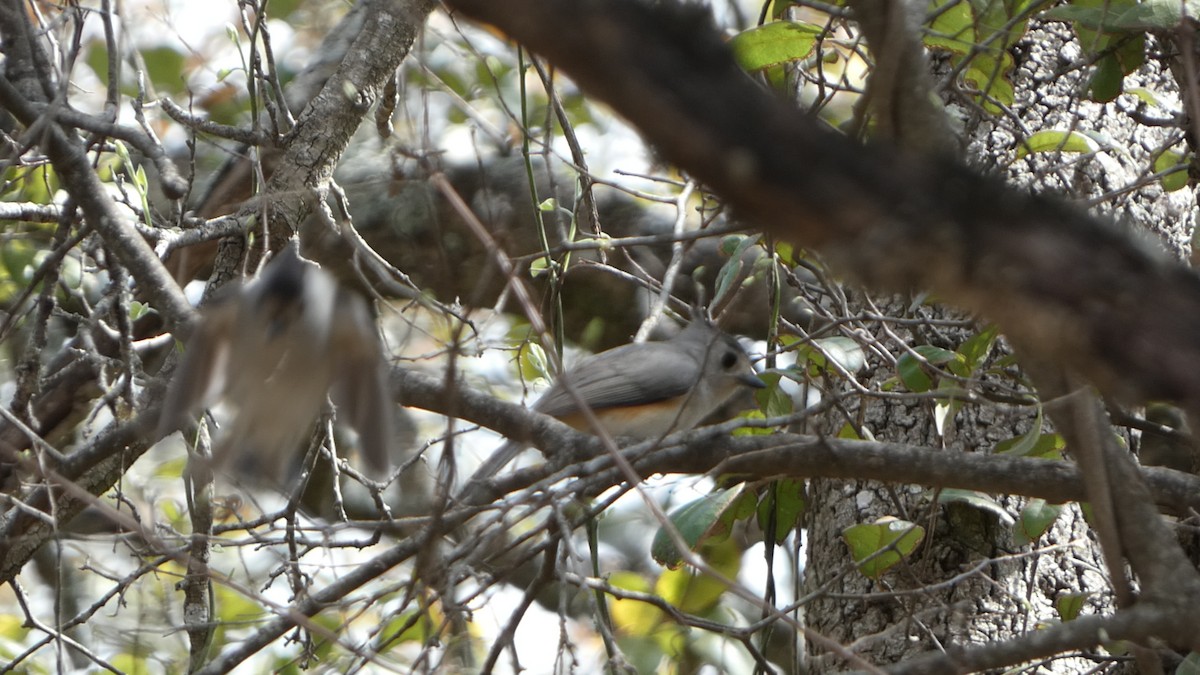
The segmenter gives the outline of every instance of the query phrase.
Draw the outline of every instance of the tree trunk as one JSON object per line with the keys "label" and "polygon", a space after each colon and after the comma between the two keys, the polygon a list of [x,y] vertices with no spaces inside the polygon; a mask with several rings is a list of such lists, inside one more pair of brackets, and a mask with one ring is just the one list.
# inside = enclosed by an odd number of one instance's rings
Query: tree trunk
{"label": "tree trunk", "polygon": [[[992,510],[956,500],[941,504],[952,496],[916,486],[888,487],[875,482],[818,480],[811,481],[804,593],[818,596],[804,611],[809,627],[876,665],[894,663],[953,644],[993,642],[1026,633],[1039,624],[1070,619],[1075,611],[1090,614],[1111,610],[1114,601],[1109,577],[1094,536],[1076,503],[1065,507],[1052,527],[1033,542],[1021,541],[1023,498],[999,497]],[[1157,183],[1139,190],[1117,192],[1151,172],[1149,150],[1166,144],[1168,130],[1148,128],[1119,113],[1121,102],[1101,104],[1079,99],[1089,70],[1064,67],[1082,51],[1067,25],[1050,23],[1033,27],[1013,50],[1017,62],[1011,78],[1017,101],[1008,115],[990,115],[963,103],[967,95],[953,86],[950,59],[936,61],[949,108],[965,114],[968,161],[1038,191],[1066,192],[1080,200],[1090,199],[1100,210],[1132,216],[1160,235],[1176,256],[1186,250],[1196,198],[1189,190],[1166,194]],[[1029,433],[1041,416],[1036,406],[984,400],[965,404],[939,433],[934,400],[883,400],[840,386],[837,391],[847,411],[826,416],[823,432],[836,435],[848,419],[861,419],[863,428],[881,440],[945,448],[946,452],[996,452],[998,443]],[[875,581],[855,570],[842,533],[849,526],[890,516],[905,519],[925,528],[925,538],[913,555]],[[1103,152],[1079,158],[1057,153],[1012,161],[1020,140],[1043,129],[1097,130],[1131,153]],[[939,328],[926,323],[909,330],[863,323],[875,343],[898,356],[906,344],[956,349],[975,331]],[[1100,652],[1039,663],[1039,672],[1081,673],[1114,656]],[[1130,77],[1125,87],[1144,86],[1156,92],[1177,90],[1169,72],[1152,62]],[[897,298],[888,304],[888,315],[932,321],[954,317],[941,309]],[[845,660],[808,640],[811,672],[828,672],[848,667]],[[881,363],[863,383],[872,391],[897,374],[893,366]],[[1012,387],[1014,379],[992,374],[982,380]],[[995,367],[1009,351],[1001,342],[990,362]]]}

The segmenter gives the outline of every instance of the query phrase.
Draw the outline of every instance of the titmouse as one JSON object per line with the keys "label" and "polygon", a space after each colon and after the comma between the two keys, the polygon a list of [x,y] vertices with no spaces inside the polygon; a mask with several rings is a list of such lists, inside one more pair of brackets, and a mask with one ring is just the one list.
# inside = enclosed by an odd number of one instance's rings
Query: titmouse
{"label": "titmouse", "polygon": [[[628,344],[588,357],[560,376],[554,384],[533,406],[533,410],[555,417],[575,428],[585,431],[591,430],[578,404],[580,400],[588,406],[610,436],[649,439],[692,428],[726,401],[742,386],[761,388],[766,385],[755,375],[745,352],[735,339],[702,318],[695,318],[685,329],[667,341]],[[482,464],[468,484],[485,480],[498,472],[524,448],[522,444],[510,440]],[[564,386],[563,381],[570,382],[578,399]]]}
{"label": "titmouse", "polygon": [[335,405],[337,421],[355,429],[365,462],[374,473],[386,472],[393,433],[393,404],[387,383],[388,369],[374,324],[364,299],[342,289],[328,273],[300,257],[294,241],[273,257],[260,276],[204,308],[199,324],[186,345],[184,356],[166,396],[158,430],[160,436],[170,433],[223,395],[236,411],[232,422],[220,435],[212,455],[216,467],[228,463],[233,453],[253,453],[257,470],[279,470],[273,478],[281,482],[293,471],[292,455],[309,432],[329,393]]}

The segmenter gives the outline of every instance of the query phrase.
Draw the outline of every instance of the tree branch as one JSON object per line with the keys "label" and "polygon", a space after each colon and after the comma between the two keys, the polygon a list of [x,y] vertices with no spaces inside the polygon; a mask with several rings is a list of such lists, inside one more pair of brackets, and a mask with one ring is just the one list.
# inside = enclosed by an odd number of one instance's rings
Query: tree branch
{"label": "tree branch", "polygon": [[[798,477],[861,478],[885,482],[961,488],[1042,498],[1057,503],[1086,499],[1079,469],[1073,463],[977,453],[959,453],[899,444],[784,434],[765,436],[730,437],[729,431],[737,422],[672,435],[659,448],[643,443],[622,450],[642,475],[661,473],[705,474],[710,472],[739,475],[749,480],[787,476]],[[623,481],[598,438],[575,430],[552,418],[472,390],[448,388],[442,379],[397,367],[392,370],[391,384],[398,403],[445,414],[452,411],[463,419],[546,450],[551,461],[503,475],[483,483],[469,506],[486,504],[501,496],[568,476],[578,476],[568,489],[593,496]],[[147,405],[139,419],[103,431],[71,457],[59,472],[95,494],[102,494],[153,442],[152,429],[159,410],[156,402]],[[0,521],[0,541],[25,543],[0,554],[0,584],[15,574],[42,541],[53,534],[51,526],[34,512],[49,513],[46,488],[37,488],[22,501],[32,509],[11,509]],[[1156,503],[1177,513],[1200,510],[1200,477],[1151,466],[1140,470]],[[60,494],[54,512],[65,522],[82,504]]]}
{"label": "tree branch", "polygon": [[104,239],[106,243],[128,269],[150,302],[179,335],[187,336],[194,313],[181,290],[157,258],[153,251],[111,199],[94,171],[81,143],[62,129],[49,115],[43,115],[38,108],[43,89],[28,81],[10,81],[11,73],[22,63],[28,64],[38,46],[21,38],[30,30],[25,12],[11,3],[0,4],[0,30],[7,58],[5,76],[0,79],[0,104],[29,129],[38,129],[37,142],[42,145],[65,189],[71,194],[87,221]]}
{"label": "tree branch", "polygon": [[1034,630],[1009,640],[969,647],[950,645],[946,651],[915,658],[889,667],[888,672],[893,674],[936,675],[987,671],[1052,656],[1073,650],[1090,649],[1101,643],[1116,640],[1143,642],[1155,637],[1172,636],[1181,639],[1196,626],[1189,617],[1166,614],[1152,607],[1136,606],[1109,616],[1084,616],[1040,630]]}
{"label": "tree branch", "polygon": [[1178,400],[1198,412],[1200,409],[1200,277],[1115,226],[1059,202],[1022,193],[946,159],[921,157],[879,145],[863,146],[823,128],[793,106],[759,87],[740,70],[702,9],[632,1],[586,0],[448,0],[448,5],[477,20],[493,24],[570,74],[583,89],[624,115],[663,156],[705,182],[747,218],[772,233],[800,245],[821,248],[838,269],[877,287],[893,290],[930,289],[947,301],[995,319],[1016,345],[1081,372],[1108,393],[1136,400],[1151,398]]}
{"label": "tree branch", "polygon": [[[664,473],[700,474],[718,472],[758,479],[787,476],[794,477],[859,478],[886,482],[969,489],[1042,498],[1054,503],[1086,499],[1079,469],[1074,463],[978,453],[961,453],[902,444],[786,434],[731,437],[728,431],[739,423],[735,422],[670,436],[658,448],[647,442],[623,450],[642,474]],[[453,411],[462,418],[542,449],[551,461],[497,477],[483,484],[476,503],[483,503],[543,481],[558,480],[562,468],[580,477],[574,487],[594,495],[622,481],[597,438],[575,430],[554,419],[471,390],[449,390],[441,380],[406,369],[393,368],[392,384],[398,403],[441,413]],[[1181,514],[1200,506],[1200,477],[1151,466],[1140,471],[1152,490],[1154,501]]]}

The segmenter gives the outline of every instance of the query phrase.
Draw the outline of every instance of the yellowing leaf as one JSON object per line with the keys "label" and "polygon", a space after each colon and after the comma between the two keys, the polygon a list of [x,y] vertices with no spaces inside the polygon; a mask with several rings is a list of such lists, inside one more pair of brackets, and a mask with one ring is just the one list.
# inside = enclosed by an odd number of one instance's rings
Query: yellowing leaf
{"label": "yellowing leaf", "polygon": [[[616,627],[623,635],[650,636],[666,619],[664,613],[652,604],[637,600],[625,599],[610,596],[609,605],[610,613]],[[611,585],[627,590],[648,593],[652,590],[650,582],[643,577],[633,572],[615,572],[607,579]]]}
{"label": "yellowing leaf", "polygon": [[1020,159],[1032,153],[1055,152],[1064,152],[1085,153],[1099,151],[1099,145],[1096,141],[1084,134],[1073,131],[1062,131],[1048,130],[1035,133],[1028,137],[1018,148],[1016,158]]}
{"label": "yellowing leaf", "polygon": [[[688,613],[695,614],[703,614],[712,609],[728,587],[725,583],[709,575],[687,568],[665,570],[655,584],[655,593],[673,605]],[[727,578],[735,577],[740,566],[740,550],[733,541],[727,539],[713,545],[704,545],[704,557],[706,562]]]}
{"label": "yellowing leaf", "polygon": [[817,40],[824,31],[822,27],[799,22],[785,21],[776,21],[741,32],[730,41],[736,59],[743,68],[749,71],[755,71],[807,57],[812,52]]}
{"label": "yellowing leaf", "polygon": [[1191,159],[1191,155],[1172,150],[1167,150],[1156,157],[1153,165],[1155,173],[1165,174],[1160,179],[1163,189],[1169,192],[1178,190],[1187,186],[1189,182],[1187,169]]}

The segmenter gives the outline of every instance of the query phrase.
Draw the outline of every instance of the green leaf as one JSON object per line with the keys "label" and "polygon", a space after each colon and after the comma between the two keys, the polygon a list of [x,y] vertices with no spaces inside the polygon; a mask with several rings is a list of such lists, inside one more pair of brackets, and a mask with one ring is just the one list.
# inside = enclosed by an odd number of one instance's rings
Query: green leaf
{"label": "green leaf", "polygon": [[1081,44],[1088,53],[1094,55],[1101,47],[1103,33],[1114,31],[1116,27],[1113,23],[1117,17],[1137,4],[1138,0],[1074,0],[1070,3],[1050,9],[1042,14],[1045,19],[1067,21],[1073,23]]}
{"label": "green leaf", "polygon": [[1062,510],[1063,506],[1047,503],[1044,499],[1036,498],[1030,500],[1021,511],[1018,520],[1014,539],[1020,547],[1035,541],[1048,531],[1058,517]]}
{"label": "green leaf", "polygon": [[[635,600],[625,600],[617,598],[610,598],[610,612],[614,623],[620,632],[627,635],[642,636],[649,636],[665,621],[666,617],[662,610],[652,604]],[[617,588],[644,593],[652,593],[653,587],[649,581],[637,573],[628,571],[617,571],[608,576],[608,583]]]}
{"label": "green leaf", "polygon": [[150,306],[140,301],[135,300],[130,302],[129,310],[129,314],[131,321],[135,321],[148,314],[149,313],[155,311]]}
{"label": "green leaf", "polygon": [[1145,104],[1157,107],[1163,107],[1158,95],[1148,89],[1141,87],[1137,87],[1125,90],[1126,94],[1133,95]]}
{"label": "green leaf", "polygon": [[[998,335],[998,327],[994,324],[990,324],[964,342],[957,350],[962,357],[962,362],[954,361],[949,364],[950,370],[961,377],[970,377],[980,369],[986,361],[992,350]],[[962,365],[961,371],[956,366]]]}
{"label": "green leaf", "polygon": [[1024,140],[1017,150],[1016,159],[1020,159],[1032,153],[1056,152],[1087,153],[1095,152],[1100,149],[1098,143],[1087,135],[1073,131],[1046,130],[1035,133]]}
{"label": "green leaf", "polygon": [[1129,75],[1145,64],[1146,35],[1142,33],[1134,34],[1119,34],[1114,37],[1112,42],[1115,49],[1113,53],[1119,64],[1124,75]]}
{"label": "green leaf", "polygon": [[1187,655],[1176,669],[1174,675],[1200,675],[1200,653],[1193,651]]}
{"label": "green leaf", "polygon": [[799,523],[807,508],[806,485],[805,480],[789,478],[775,481],[764,493],[758,504],[756,514],[758,526],[766,533],[774,512],[775,532],[774,543],[782,542]]}
{"label": "green leaf", "polygon": [[856,430],[854,426],[849,422],[845,422],[838,432],[837,438],[851,440],[865,440]]}
{"label": "green leaf", "polygon": [[956,352],[930,345],[916,345],[913,350],[931,364],[936,366],[940,366],[960,358],[960,355]]}
{"label": "green leaf", "polygon": [[725,296],[733,287],[735,282],[740,276],[743,266],[743,256],[747,250],[758,242],[759,235],[752,236],[727,237],[722,242],[721,248],[723,252],[728,251],[730,259],[723,264],[717,276],[712,304],[718,306]]}
{"label": "green leaf", "polygon": [[550,274],[552,267],[552,260],[546,256],[539,256],[530,263],[529,271],[532,278],[536,279]]}
{"label": "green leaf", "polygon": [[47,163],[36,166],[24,173],[24,177],[21,181],[21,199],[40,204],[47,204],[52,202],[59,187],[59,180],[51,164]]}
{"label": "green leaf", "polygon": [[974,15],[969,4],[960,0],[932,0],[928,14],[935,17],[923,39],[928,47],[945,49],[957,54],[969,54],[977,43],[974,24]]}
{"label": "green leaf", "polygon": [[824,31],[822,27],[799,22],[785,21],[776,21],[744,31],[733,37],[730,42],[735,58],[744,69],[752,72],[772,66],[799,60],[808,57]]}
{"label": "green leaf", "polygon": [[782,376],[778,373],[763,373],[758,376],[767,386],[754,392],[756,402],[766,417],[779,417],[790,414],[793,410],[791,397],[778,386]]}
{"label": "green leaf", "polygon": [[1080,44],[1088,55],[1095,58],[1094,70],[1089,81],[1089,98],[1103,102],[1114,100],[1122,91],[1125,77],[1143,64],[1145,59],[1145,30],[1166,30],[1165,26],[1175,26],[1181,22],[1183,5],[1196,6],[1196,0],[1182,3],[1178,0],[1150,0],[1140,3],[1135,0],[1076,0],[1070,4],[1054,8],[1042,14],[1047,19],[1072,21]]}
{"label": "green leaf", "polygon": [[1043,14],[1044,19],[1072,21],[1087,29],[1107,32],[1126,31],[1164,31],[1178,27],[1186,17],[1200,17],[1200,2],[1194,0],[1146,0],[1138,4],[1114,2],[1097,7],[1087,7],[1078,2],[1053,8]]}
{"label": "green leaf", "polygon": [[865,353],[860,345],[854,340],[848,337],[838,336],[826,338],[820,338],[812,341],[827,357],[848,373],[855,373],[865,367],[866,363]]}
{"label": "green leaf", "polygon": [[912,353],[904,353],[897,361],[897,372],[900,379],[911,392],[920,393],[929,391],[933,386],[932,378],[926,371],[922,359],[930,365],[937,366],[962,358],[958,353],[928,345],[917,345],[913,351],[922,358],[919,358]]}
{"label": "green leaf", "polygon": [[1015,102],[1015,91],[1007,76],[1014,66],[1011,56],[1004,52],[998,60],[987,54],[978,54],[971,58],[969,66],[963,71],[962,79],[979,91],[982,102],[989,111],[995,113],[1003,112],[1002,107],[1011,107]]}
{"label": "green leaf", "polygon": [[720,241],[719,248],[721,254],[728,257],[732,257],[737,251],[742,250],[745,242],[749,237],[746,235],[735,235],[724,236]]}
{"label": "green leaf", "polygon": [[790,244],[786,242],[777,242],[775,245],[775,250],[780,262],[787,266],[791,267],[796,264],[796,253],[794,247]]}
{"label": "green leaf", "polygon": [[[668,518],[692,553],[707,541],[727,536],[734,521],[753,512],[755,502],[753,494],[746,493],[750,500],[743,500],[744,484],[733,488],[717,490],[680,507],[669,514]],[[671,569],[678,568],[683,562],[683,555],[676,547],[667,529],[660,527],[652,541],[651,552],[653,558],[660,564]]]}
{"label": "green leaf", "polygon": [[890,517],[884,517],[871,524],[858,524],[850,527],[843,531],[842,536],[862,574],[872,579],[878,579],[882,574],[912,553],[924,538],[924,528],[915,524]]}
{"label": "green leaf", "polygon": [[910,354],[903,354],[897,362],[898,377],[911,392],[922,393],[929,391],[933,385],[932,378],[925,372],[921,363]]}
{"label": "green leaf", "polygon": [[963,82],[978,91],[978,100],[983,107],[993,113],[1001,113],[1005,107],[1013,104],[1015,96],[1009,77],[1014,65],[1008,49],[1020,39],[1027,30],[1031,4],[1039,2],[1000,2],[996,0],[931,0],[928,15],[934,17],[923,39],[930,48],[946,50],[953,54],[951,61],[960,72]]}
{"label": "green leaf", "polygon": [[26,626],[23,620],[14,613],[2,613],[0,616],[0,638],[16,643],[22,641],[28,633],[30,629]]}
{"label": "green leaf", "polygon": [[1156,157],[1153,164],[1155,173],[1163,173],[1161,181],[1164,190],[1169,192],[1181,189],[1188,185],[1189,179],[1187,168],[1191,161],[1191,155],[1172,150],[1167,150]]}
{"label": "green leaf", "polygon": [[1134,86],[1134,89],[1126,89],[1126,94],[1138,97],[1138,100],[1148,105],[1158,108],[1163,108],[1163,102],[1159,100],[1158,95],[1142,86]]}
{"label": "green leaf", "polygon": [[172,47],[162,46],[141,50],[143,61],[146,65],[146,74],[149,80],[160,93],[175,93],[183,91],[185,87],[185,81],[183,75],[186,64],[186,57],[182,52]]}
{"label": "green leaf", "polygon": [[1089,86],[1089,97],[1093,100],[1099,102],[1109,102],[1115,99],[1121,92],[1124,78],[1124,74],[1119,61],[1114,54],[1107,54],[1099,59],[1096,63],[1095,70],[1092,75]]}
{"label": "green leaf", "polygon": [[[760,436],[770,435],[773,433],[771,429],[763,427],[743,426],[733,430],[732,435],[735,437]],[[755,409],[746,411],[738,415],[738,418],[753,421],[759,421],[766,420],[766,415],[760,410]]]}
{"label": "green leaf", "polygon": [[301,5],[301,0],[271,0],[269,7],[269,15],[271,19],[282,20],[289,18]]}
{"label": "green leaf", "polygon": [[1085,593],[1066,593],[1055,599],[1055,608],[1060,618],[1064,621],[1071,621],[1079,617],[1089,594]]}
{"label": "green leaf", "polygon": [[2,263],[9,278],[23,284],[27,281],[26,274],[26,269],[32,267],[35,263],[35,259],[40,252],[29,240],[17,239],[11,239],[0,246],[0,263]]}
{"label": "green leaf", "polygon": [[937,502],[942,504],[961,503],[986,512],[993,513],[1002,524],[1012,526],[1015,522],[1011,515],[995,499],[983,492],[953,488],[944,488],[937,494]]}
{"label": "green leaf", "polygon": [[[383,638],[388,638],[389,644],[396,643],[412,643],[421,644],[427,641],[432,633],[435,626],[434,622],[442,619],[441,612],[435,610],[431,611],[423,611],[409,610],[394,615],[387,620],[378,635]],[[378,644],[377,648],[383,647],[383,644]]]}
{"label": "green leaf", "polygon": [[1029,430],[1020,436],[1012,439],[1008,439],[997,444],[996,452],[1021,457],[1030,456],[1041,440],[1041,434],[1043,427],[1043,409],[1038,405],[1036,417]]}
{"label": "green leaf", "polygon": [[540,379],[551,380],[552,378],[545,352],[539,344],[528,340],[522,343],[518,351],[518,365],[522,378],[527,381],[532,381]]}
{"label": "green leaf", "polygon": [[1019,437],[1007,439],[998,443],[995,449],[996,453],[1030,458],[1058,460],[1062,459],[1062,453],[1065,448],[1065,440],[1057,433],[1044,433],[1034,434],[1028,433]]}
{"label": "green leaf", "polygon": [[820,377],[828,368],[828,361],[823,353],[811,344],[803,344],[796,348],[796,364],[791,368],[802,375],[793,379],[803,382],[803,374],[813,378]]}
{"label": "green leaf", "polygon": [[[672,605],[690,614],[704,614],[712,609],[728,586],[716,577],[684,568],[666,570],[659,577],[655,584],[654,592]],[[736,542],[728,539],[720,542],[707,541],[702,546],[702,555],[708,565],[727,578],[735,578],[740,567],[741,552]]]}

